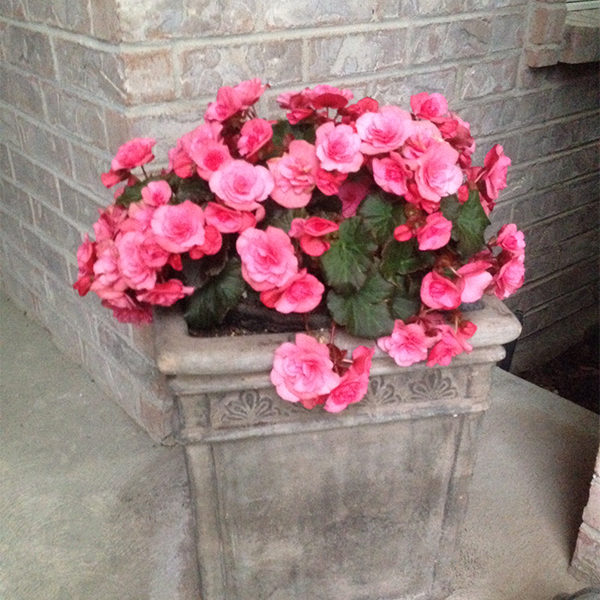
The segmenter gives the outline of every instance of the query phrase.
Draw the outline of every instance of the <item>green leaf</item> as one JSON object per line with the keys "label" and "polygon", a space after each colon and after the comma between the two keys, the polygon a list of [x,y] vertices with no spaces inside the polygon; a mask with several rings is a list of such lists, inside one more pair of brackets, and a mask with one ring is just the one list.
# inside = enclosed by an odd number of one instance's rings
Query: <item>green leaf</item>
{"label": "green leaf", "polygon": [[327,300],[327,306],[333,318],[337,323],[346,327],[349,333],[361,337],[375,338],[390,333],[393,328],[394,322],[390,314],[387,302],[393,290],[393,286],[387,282],[376,272],[371,272],[361,289],[352,294],[342,295],[333,290],[328,293]]}
{"label": "green leaf", "polygon": [[214,195],[211,191],[207,182],[199,177],[193,177],[189,178],[181,179],[176,192],[175,197],[176,202],[171,203],[181,203],[188,199],[198,204],[209,201],[214,200]]}
{"label": "green leaf", "polygon": [[338,239],[333,242],[329,250],[322,255],[321,263],[325,276],[328,285],[341,293],[360,289],[365,282],[369,268],[373,262],[373,253],[376,249],[376,245],[367,233],[360,217],[354,217],[341,222]]}
{"label": "green leaf", "polygon": [[399,293],[396,293],[393,298],[391,306],[391,312],[394,319],[400,319],[405,320],[417,313],[421,304],[419,300],[414,298],[408,297]]}
{"label": "green leaf", "polygon": [[[280,119],[272,128],[273,132],[272,143],[276,148],[281,149],[283,146],[285,136],[292,133],[292,128],[288,121],[284,119]],[[278,153],[276,154],[279,156],[282,154]]]}
{"label": "green leaf", "polygon": [[384,248],[382,254],[382,262],[380,270],[384,277],[389,280],[393,280],[399,275],[404,275],[418,271],[425,268],[433,263],[434,257],[430,252],[418,250],[417,243],[415,239],[404,242],[399,242],[393,239]]}
{"label": "green leaf", "polygon": [[141,190],[146,184],[147,186],[148,181],[141,181],[133,185],[125,187],[124,190],[116,200],[115,203],[120,206],[127,208],[131,204],[142,200]]}
{"label": "green leaf", "polygon": [[456,195],[452,195],[442,199],[440,203],[440,209],[444,217],[449,220],[454,222],[457,218],[461,207],[461,205]]}
{"label": "green leaf", "polygon": [[[382,244],[390,238],[396,226],[402,222],[402,218],[399,218],[398,212],[393,205],[385,201],[381,195],[376,194],[369,194],[363,201],[360,206],[359,213],[364,219],[365,224],[378,243]],[[403,215],[403,211],[400,211]]]}
{"label": "green leaf", "polygon": [[206,282],[202,287],[198,288],[188,300],[187,308],[183,316],[191,331],[202,331],[212,329],[221,324],[228,312],[238,304],[241,298],[245,285],[241,275],[241,264],[239,260],[235,259],[229,261],[219,274]]}
{"label": "green leaf", "polygon": [[482,249],[485,245],[484,232],[490,222],[481,204],[478,190],[470,191],[468,200],[461,206],[458,215],[454,221],[453,228],[458,244],[458,249],[463,257],[470,256]]}

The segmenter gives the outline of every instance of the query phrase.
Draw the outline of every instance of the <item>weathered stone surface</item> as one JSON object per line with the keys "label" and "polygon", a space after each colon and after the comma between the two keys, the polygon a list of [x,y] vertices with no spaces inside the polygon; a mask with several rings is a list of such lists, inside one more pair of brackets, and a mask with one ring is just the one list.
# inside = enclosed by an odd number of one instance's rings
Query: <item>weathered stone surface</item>
{"label": "weathered stone surface", "polygon": [[[450,565],[465,506],[475,454],[477,432],[486,404],[492,364],[504,354],[499,344],[519,335],[519,323],[497,300],[491,299],[485,309],[468,315],[479,326],[472,354],[449,367],[429,369],[421,365],[400,369],[379,351],[374,359],[369,390],[364,400],[335,415],[284,402],[278,397],[268,378],[274,348],[288,338],[288,334],[203,339],[186,337],[183,320],[166,316],[157,323],[157,363],[171,377],[170,384],[177,397],[179,412],[178,438],[185,444],[198,528],[198,555],[204,600],[240,600],[248,598],[346,600],[411,597],[433,600],[447,597]],[[342,348],[359,342],[340,331],[335,338]]]}

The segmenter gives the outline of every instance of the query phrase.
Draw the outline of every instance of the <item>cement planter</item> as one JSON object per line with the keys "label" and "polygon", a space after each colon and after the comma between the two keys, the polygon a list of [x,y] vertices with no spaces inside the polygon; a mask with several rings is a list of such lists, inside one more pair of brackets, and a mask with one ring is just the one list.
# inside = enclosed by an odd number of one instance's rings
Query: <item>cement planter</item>
{"label": "cement planter", "polygon": [[[445,598],[450,586],[449,568],[466,504],[479,428],[487,403],[491,369],[504,355],[502,345],[516,338],[521,328],[517,320],[498,300],[489,297],[483,309],[468,314],[478,326],[472,354],[457,357],[450,367],[433,369],[420,365],[401,369],[378,350],[373,361],[369,394],[364,400],[336,416],[317,409],[310,411],[279,399],[269,381],[273,350],[292,335],[284,334],[221,338],[189,338],[182,318],[169,314],[156,323],[157,362],[161,371],[167,374],[179,407],[179,440],[184,444],[196,514],[198,559],[204,600],[381,600]],[[357,339],[335,337],[338,345],[356,346]]]}

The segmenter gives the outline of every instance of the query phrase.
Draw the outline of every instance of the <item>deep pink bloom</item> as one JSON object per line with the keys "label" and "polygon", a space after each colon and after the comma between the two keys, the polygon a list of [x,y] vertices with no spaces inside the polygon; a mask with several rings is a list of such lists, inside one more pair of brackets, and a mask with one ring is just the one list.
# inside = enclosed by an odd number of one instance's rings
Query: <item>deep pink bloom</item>
{"label": "deep pink bloom", "polygon": [[431,349],[428,356],[427,366],[432,367],[438,364],[442,366],[448,366],[453,357],[464,352],[470,353],[473,347],[466,341],[476,332],[476,326],[470,322],[463,322],[457,331],[447,324],[439,325],[437,329],[438,336],[438,340]]}
{"label": "deep pink bloom", "polygon": [[95,243],[90,241],[88,234],[85,234],[82,243],[78,248],[77,252],[78,274],[78,280],[73,284],[73,288],[78,292],[80,296],[85,296],[90,288],[92,280],[94,274],[93,270],[93,266],[96,259],[95,247]]}
{"label": "deep pink bloom", "polygon": [[428,250],[433,250],[441,248],[446,245],[450,241],[452,226],[452,222],[444,217],[441,212],[435,212],[427,216],[425,225],[419,228],[416,233],[418,241],[419,249],[423,251]]}
{"label": "deep pink bloom", "polygon": [[196,170],[199,176],[208,181],[214,173],[229,162],[233,160],[228,147],[222,141],[212,140],[205,140],[201,142],[197,142],[190,146],[189,153],[196,166]]}
{"label": "deep pink bloom", "polygon": [[347,173],[343,173],[336,171],[327,171],[319,167],[318,167],[315,173],[315,182],[318,189],[324,194],[329,196],[337,194],[347,177]]}
{"label": "deep pink bloom", "polygon": [[433,122],[426,120],[421,121],[413,121],[411,134],[406,141],[401,151],[402,156],[409,161],[416,161],[427,151],[429,147],[444,140],[443,139],[439,130]]}
{"label": "deep pink bloom", "polygon": [[99,209],[99,219],[93,224],[94,234],[95,232],[96,242],[100,242],[106,240],[113,240],[121,224],[127,217],[127,209],[116,205],[110,205],[103,211]]}
{"label": "deep pink bloom", "polygon": [[156,140],[149,138],[135,138],[121,145],[111,163],[111,171],[130,170],[134,168],[145,164],[153,160],[154,156],[152,152],[152,148],[155,144]]}
{"label": "deep pink bloom", "polygon": [[371,182],[369,177],[362,177],[356,180],[346,181],[339,187],[337,194],[342,204],[342,214],[343,218],[348,218],[356,215],[358,208],[363,200],[368,194],[371,187]]}
{"label": "deep pink bloom", "polygon": [[437,93],[429,94],[426,91],[418,94],[411,96],[410,105],[413,112],[416,116],[427,119],[431,119],[436,117],[440,117],[444,115],[448,112],[448,106],[446,98],[441,94]]}
{"label": "deep pink bloom", "polygon": [[290,237],[299,239],[300,245],[303,251],[310,256],[320,256],[330,248],[330,243],[322,238],[328,234],[338,230],[339,226],[335,223],[326,219],[319,217],[311,217],[307,219],[293,219],[289,233]]}
{"label": "deep pink bloom", "polygon": [[294,140],[289,144],[288,152],[281,157],[268,160],[268,167],[274,179],[274,186],[270,196],[279,204],[287,208],[298,208],[306,206],[310,201],[315,184],[315,174],[318,167],[318,162],[314,146],[303,140]]}
{"label": "deep pink bloom", "polygon": [[487,270],[493,265],[489,261],[481,260],[475,260],[466,264],[457,270],[457,272],[464,283],[464,286],[461,295],[461,301],[468,303],[475,302],[481,298],[492,280],[492,274]]}
{"label": "deep pink bloom", "polygon": [[435,340],[427,335],[422,325],[416,323],[406,324],[401,320],[395,320],[394,328],[390,336],[382,337],[377,340],[378,346],[393,358],[397,365],[402,366],[408,366],[426,359],[428,350],[433,344]]}
{"label": "deep pink bloom", "polygon": [[261,300],[268,308],[273,308],[279,312],[284,314],[293,313],[304,313],[309,312],[315,308],[320,304],[325,289],[323,284],[312,274],[308,274],[306,269],[302,269],[295,275],[294,275],[284,287],[263,291],[260,295]]}
{"label": "deep pink bloom", "polygon": [[413,236],[413,232],[410,226],[405,224],[401,224],[394,229],[393,236],[398,242],[404,242],[410,240]]}
{"label": "deep pink bloom", "polygon": [[274,184],[272,175],[265,167],[250,164],[244,160],[234,160],[227,163],[211,175],[209,182],[209,187],[227,206],[239,210],[254,210],[260,202],[264,201],[272,191]]}
{"label": "deep pink bloom", "polygon": [[353,361],[351,366],[343,375],[338,385],[329,394],[323,408],[327,411],[333,413],[338,413],[345,409],[349,405],[360,401],[366,394],[368,390],[369,377],[372,359],[375,348],[368,348],[364,346],[358,346],[353,352]]}
{"label": "deep pink bloom", "polygon": [[360,149],[364,154],[373,155],[384,153],[398,149],[412,132],[412,120],[409,113],[395,106],[382,106],[377,113],[367,112],[360,116],[356,122],[356,130],[362,141]]}
{"label": "deep pink bloom", "polygon": [[320,126],[316,131],[316,154],[320,161],[320,167],[327,171],[332,171],[336,170],[342,173],[357,172],[363,164],[363,156],[360,151],[361,140],[357,133],[355,133],[351,126],[342,124],[337,126],[332,122],[327,122]]}
{"label": "deep pink bloom", "polygon": [[501,247],[504,250],[516,256],[523,254],[526,246],[523,232],[518,230],[517,229],[516,225],[511,223],[512,224],[506,224],[502,226],[497,235],[497,245]]}
{"label": "deep pink bloom", "polygon": [[248,228],[256,226],[256,218],[251,212],[245,211],[238,211],[214,202],[209,202],[206,207],[204,212],[206,223],[213,226],[222,233],[235,233],[240,232]]}
{"label": "deep pink bloom", "polygon": [[407,179],[410,174],[405,166],[401,156],[395,152],[390,152],[388,156],[381,158],[374,158],[372,163],[375,182],[385,191],[402,197],[407,191]]}
{"label": "deep pink bloom", "polygon": [[292,402],[307,400],[330,393],[340,382],[340,377],[333,370],[333,364],[330,358],[328,347],[308,335],[299,333],[295,338],[295,343],[284,343],[275,352],[270,379],[282,399]]}
{"label": "deep pink bloom", "polygon": [[143,201],[147,206],[155,207],[166,204],[168,203],[172,196],[172,191],[168,183],[162,179],[157,181],[152,181],[143,187],[141,192]]}
{"label": "deep pink bloom", "polygon": [[[157,270],[145,260],[145,253],[142,249],[147,240],[146,235],[139,231],[129,231],[120,236],[115,242],[119,253],[119,268],[128,286],[131,288],[139,290],[145,290],[153,288],[157,279]],[[164,250],[162,255],[164,259],[163,265],[167,263],[168,253]],[[157,244],[150,239],[150,243],[155,246]]]}
{"label": "deep pink bloom", "polygon": [[152,307],[148,304],[142,304],[130,296],[122,293],[121,296],[112,300],[102,300],[102,305],[107,308],[113,310],[113,317],[120,322],[127,323],[132,323],[138,325],[151,323],[153,319]]}
{"label": "deep pink bloom", "polygon": [[105,187],[109,188],[118,183],[128,178],[130,174],[129,170],[124,169],[115,171],[112,169],[105,173],[101,173],[101,181]]}
{"label": "deep pink bloom", "polygon": [[156,237],[157,243],[167,251],[175,253],[185,252],[197,245],[201,245],[205,242],[204,217],[201,207],[187,199],[183,203],[176,205],[161,205],[155,211],[151,223],[151,228]]}
{"label": "deep pink bloom", "polygon": [[434,309],[445,310],[451,310],[456,308],[460,305],[463,282],[459,278],[454,282],[434,271],[426,274],[422,281],[420,293],[422,302],[427,306]]}
{"label": "deep pink bloom", "polygon": [[241,135],[237,142],[237,146],[241,156],[249,156],[254,154],[268,143],[272,139],[273,133],[271,122],[261,118],[254,118],[244,123],[241,130]]}
{"label": "deep pink bloom", "polygon": [[260,97],[266,88],[259,79],[255,78],[250,80],[244,81],[234,87],[226,86],[221,87],[217,92],[216,101],[209,104],[205,113],[204,117],[206,121],[214,121],[223,122],[236,113],[247,108],[254,104]]}
{"label": "deep pink bloom", "polygon": [[114,299],[122,296],[127,287],[126,283],[119,267],[119,252],[113,240],[105,240],[96,244],[96,259],[93,266],[93,270],[94,274],[90,289],[103,299]]}
{"label": "deep pink bloom", "polygon": [[139,301],[146,302],[153,305],[170,306],[186,296],[190,295],[194,292],[194,288],[190,286],[184,286],[180,280],[176,279],[171,279],[162,283],[157,283],[153,288],[146,291],[140,292],[136,296]]}
{"label": "deep pink bloom", "polygon": [[[190,257],[195,260],[201,258],[206,255],[213,255],[218,253],[222,246],[222,236],[220,232],[217,228],[207,224],[205,227],[205,242],[201,245],[197,245],[190,249],[189,252]],[[180,266],[178,270],[182,270]]]}
{"label": "deep pink bloom", "polygon": [[523,285],[525,272],[524,263],[524,255],[518,255],[513,257],[501,266],[500,270],[494,277],[493,282],[495,287],[494,292],[497,297],[501,299],[507,298]]}
{"label": "deep pink bloom", "polygon": [[247,229],[239,235],[236,244],[237,251],[242,261],[242,275],[246,282],[256,291],[262,291],[285,287],[298,272],[298,263],[291,240],[285,232],[275,227],[269,226],[265,231],[252,228]]}
{"label": "deep pink bloom", "polygon": [[484,171],[482,177],[485,184],[487,196],[493,200],[497,200],[500,190],[506,188],[507,170],[511,163],[511,159],[504,154],[502,145],[495,144],[487,154],[484,160]]}
{"label": "deep pink bloom", "polygon": [[327,108],[339,109],[345,107],[349,101],[353,99],[353,93],[347,89],[342,89],[325,84],[320,84],[307,91],[312,106],[316,109]]}
{"label": "deep pink bloom", "polygon": [[463,172],[457,164],[459,154],[447,142],[438,142],[430,146],[427,150],[418,160],[415,173],[415,181],[420,195],[427,200],[438,202],[444,197],[454,194],[459,188],[463,181]]}

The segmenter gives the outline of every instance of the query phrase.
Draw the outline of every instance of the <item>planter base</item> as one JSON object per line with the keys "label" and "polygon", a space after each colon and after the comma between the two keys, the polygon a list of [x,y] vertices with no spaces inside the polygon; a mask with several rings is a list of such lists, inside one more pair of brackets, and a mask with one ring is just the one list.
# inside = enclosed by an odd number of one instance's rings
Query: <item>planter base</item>
{"label": "planter base", "polygon": [[[503,357],[502,345],[518,335],[520,325],[502,304],[492,299],[472,320],[478,325],[473,354],[457,357],[450,367],[430,369],[421,365],[400,369],[387,356],[375,355],[369,392],[364,400],[335,416],[320,410],[309,411],[279,399],[268,380],[272,351],[287,336],[257,336],[236,342],[247,345],[251,358],[227,345],[235,339],[191,340],[177,337],[185,334],[182,323],[164,320],[157,325],[158,367],[170,374],[180,413],[179,436],[185,448],[196,514],[198,554],[203,600],[435,600],[447,597],[450,585],[450,563],[465,509],[475,453],[477,435],[486,404],[492,365]],[[228,356],[219,366],[228,373],[219,375],[216,363]]]}

